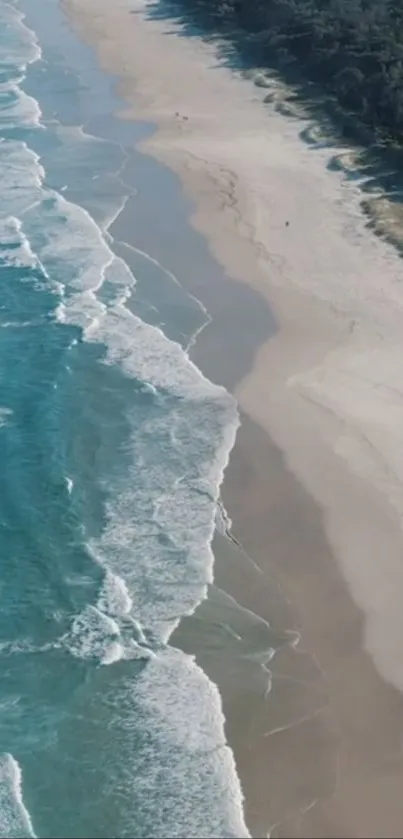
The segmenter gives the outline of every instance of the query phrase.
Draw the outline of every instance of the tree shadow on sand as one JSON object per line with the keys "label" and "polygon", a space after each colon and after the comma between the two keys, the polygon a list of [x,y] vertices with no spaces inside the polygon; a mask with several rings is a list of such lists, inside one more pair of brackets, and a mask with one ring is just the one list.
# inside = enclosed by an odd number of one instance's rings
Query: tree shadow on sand
{"label": "tree shadow on sand", "polygon": [[218,64],[228,67],[252,80],[256,87],[262,89],[262,101],[267,107],[305,124],[301,128],[300,137],[313,151],[329,149],[328,170],[342,172],[346,179],[355,183],[362,193],[362,207],[369,227],[378,235],[393,245],[403,255],[403,150],[388,137],[380,136],[358,121],[356,115],[342,108],[335,97],[326,92],[320,85],[305,78],[297,61],[289,56],[282,59],[273,53],[270,57],[261,34],[232,27],[218,15],[209,13],[201,0],[154,0],[147,5],[146,14],[149,19],[166,22],[166,33],[186,38],[197,38],[214,45],[217,58],[211,65],[211,69]]}

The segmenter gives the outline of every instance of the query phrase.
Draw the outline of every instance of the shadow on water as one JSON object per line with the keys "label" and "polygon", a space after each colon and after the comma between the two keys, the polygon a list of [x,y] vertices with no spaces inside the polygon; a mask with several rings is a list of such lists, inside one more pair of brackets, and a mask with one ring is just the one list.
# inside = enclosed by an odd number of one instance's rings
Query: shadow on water
{"label": "shadow on water", "polygon": [[403,148],[386,136],[380,136],[358,121],[356,116],[342,108],[333,96],[325,92],[321,85],[304,78],[297,61],[289,58],[280,61],[274,54],[270,56],[259,33],[247,31],[230,25],[217,15],[207,13],[205,6],[197,1],[190,3],[186,0],[156,0],[147,6],[148,19],[167,21],[167,31],[186,38],[198,38],[215,46],[219,63],[252,79],[257,88],[263,89],[262,100],[269,107],[286,116],[306,121],[306,126],[300,132],[301,140],[315,150],[329,149],[327,168],[331,171],[341,171],[347,180],[354,182],[362,192],[362,207],[369,228],[394,246],[403,255]]}

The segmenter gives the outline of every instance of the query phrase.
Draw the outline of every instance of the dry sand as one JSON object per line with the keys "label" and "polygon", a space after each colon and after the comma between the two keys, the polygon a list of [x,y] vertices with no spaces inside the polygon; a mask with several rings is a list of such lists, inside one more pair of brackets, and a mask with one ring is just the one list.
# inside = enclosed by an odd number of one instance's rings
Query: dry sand
{"label": "dry sand", "polygon": [[[274,658],[271,702],[258,690],[237,698],[243,707],[241,724],[235,702],[223,696],[229,731],[246,795],[246,816],[255,835],[264,835],[275,823],[271,836],[403,836],[403,607],[403,264],[391,247],[369,232],[360,209],[360,188],[327,165],[341,149],[306,146],[300,136],[308,126],[299,115],[287,116],[261,103],[266,92],[221,64],[215,47],[196,38],[182,37],[175,22],[153,18],[153,9],[136,0],[68,0],[67,6],[80,33],[97,47],[101,65],[121,78],[121,91],[128,105],[125,116],[157,122],[159,130],[144,145],[144,149],[177,171],[197,207],[192,223],[207,236],[211,249],[230,275],[250,285],[268,300],[280,327],[274,338],[259,348],[252,371],[237,385],[236,394],[247,420],[243,423],[226,478],[223,497],[234,521],[234,532],[260,567],[265,585],[249,584],[242,561],[227,568],[226,587],[257,613],[263,614],[272,576],[279,582],[301,634],[300,651],[288,646]],[[289,710],[297,695],[298,710]],[[273,94],[282,94],[273,81]]]}

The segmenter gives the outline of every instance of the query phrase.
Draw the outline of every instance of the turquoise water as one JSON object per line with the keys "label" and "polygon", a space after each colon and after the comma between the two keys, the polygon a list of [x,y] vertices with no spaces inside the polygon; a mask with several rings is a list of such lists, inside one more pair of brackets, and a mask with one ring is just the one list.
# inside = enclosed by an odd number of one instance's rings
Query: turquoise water
{"label": "turquoise water", "polygon": [[[193,611],[213,576],[212,537],[219,486],[238,423],[235,403],[226,391],[208,382],[190,361],[186,351],[207,313],[146,255],[131,251],[132,260],[124,261],[107,230],[134,192],[129,144],[148,127],[119,124],[110,116],[116,105],[110,81],[99,73],[89,52],[67,30],[55,0],[36,0],[34,9],[0,1],[0,579],[0,837],[82,837],[245,836],[239,785],[231,751],[226,747],[219,694],[192,658],[168,644],[180,617]],[[96,136],[95,127],[108,124],[111,137]]]}

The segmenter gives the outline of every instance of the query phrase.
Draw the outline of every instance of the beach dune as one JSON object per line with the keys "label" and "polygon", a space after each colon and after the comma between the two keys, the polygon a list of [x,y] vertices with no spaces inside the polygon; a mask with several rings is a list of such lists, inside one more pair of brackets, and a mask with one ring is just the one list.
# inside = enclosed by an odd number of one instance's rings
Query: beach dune
{"label": "beach dune", "polygon": [[[276,332],[257,349],[252,369],[239,380],[234,390],[244,419],[226,476],[222,494],[241,548],[235,561],[216,564],[221,586],[253,612],[273,623],[274,579],[281,603],[274,621],[280,631],[292,630],[299,644],[287,644],[272,660],[272,693],[226,690],[225,675],[218,679],[223,698],[229,741],[233,747],[245,795],[246,818],[253,835],[292,836],[397,837],[403,835],[403,693],[403,365],[403,264],[391,245],[372,234],[362,211],[360,186],[328,163],[341,149],[303,143],[308,122],[301,113],[290,118],[263,101],[268,91],[220,62],[218,46],[182,34],[179,24],[154,14],[157,7],[139,0],[66,0],[65,7],[79,34],[96,47],[101,65],[117,76],[126,108],[121,117],[156,122],[157,130],[140,148],[176,171],[195,209],[192,220],[229,276],[251,287],[267,301],[276,321]],[[248,553],[263,584],[259,587],[244,558]],[[219,305],[212,314],[214,329],[220,330]]]}

